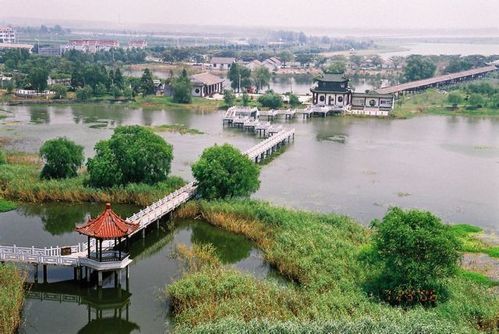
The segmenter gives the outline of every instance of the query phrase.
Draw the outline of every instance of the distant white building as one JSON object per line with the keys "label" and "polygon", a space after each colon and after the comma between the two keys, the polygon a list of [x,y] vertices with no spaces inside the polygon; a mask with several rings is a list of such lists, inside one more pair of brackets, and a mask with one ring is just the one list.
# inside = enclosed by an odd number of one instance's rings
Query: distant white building
{"label": "distant white building", "polygon": [[108,51],[113,48],[120,48],[120,43],[116,40],[72,40],[62,48],[64,51],[75,50],[84,52],[89,53],[95,53],[99,51]]}
{"label": "distant white building", "polygon": [[37,92],[36,90],[18,89],[17,89],[15,93],[16,96],[21,97],[31,98],[40,97],[45,97],[47,98],[51,96],[55,95],[55,92],[47,90],[46,90],[42,92]]}
{"label": "distant white building", "polygon": [[16,43],[16,35],[15,30],[11,27],[1,27],[0,25],[0,43]]}
{"label": "distant white building", "polygon": [[216,69],[223,70],[229,70],[236,60],[232,57],[213,57],[210,62],[211,66]]}
{"label": "distant white building", "polygon": [[132,40],[128,41],[128,49],[134,49],[132,48],[139,49],[145,49],[147,46],[148,45],[146,40]]}

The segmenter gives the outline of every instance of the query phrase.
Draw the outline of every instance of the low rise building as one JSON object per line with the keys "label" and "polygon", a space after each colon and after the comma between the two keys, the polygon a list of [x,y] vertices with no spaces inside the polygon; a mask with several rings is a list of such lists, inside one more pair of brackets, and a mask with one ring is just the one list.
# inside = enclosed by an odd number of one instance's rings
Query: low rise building
{"label": "low rise building", "polygon": [[[321,113],[326,113],[330,111],[334,113],[339,113],[374,116],[388,116],[394,108],[394,94],[381,94],[376,92],[368,93],[354,93],[349,86],[349,79],[340,74],[325,74],[315,79],[316,83],[311,89],[312,95],[312,103],[314,107],[320,107]],[[324,111],[325,107],[328,111]]]}
{"label": "low rise building", "polygon": [[39,46],[38,49],[38,54],[42,56],[54,57],[58,57],[61,56],[62,52],[61,47],[59,46]]}
{"label": "low rise building", "polygon": [[147,46],[148,45],[146,40],[130,40],[128,43],[128,49],[145,49]]}
{"label": "low rise building", "polygon": [[192,95],[202,97],[211,96],[215,94],[223,94],[224,87],[223,82],[224,84],[224,79],[210,73],[206,73],[196,74],[191,76],[192,87]]}
{"label": "low rise building", "polygon": [[62,48],[64,51],[75,50],[84,52],[89,53],[95,53],[99,51],[108,51],[113,48],[120,48],[120,43],[116,40],[72,40]]}
{"label": "low rise building", "polygon": [[211,66],[216,69],[223,70],[229,70],[236,60],[232,57],[213,57],[210,62]]}
{"label": "low rise building", "polygon": [[0,26],[0,43],[16,43],[16,33],[14,29],[12,27],[8,26],[4,27]]}

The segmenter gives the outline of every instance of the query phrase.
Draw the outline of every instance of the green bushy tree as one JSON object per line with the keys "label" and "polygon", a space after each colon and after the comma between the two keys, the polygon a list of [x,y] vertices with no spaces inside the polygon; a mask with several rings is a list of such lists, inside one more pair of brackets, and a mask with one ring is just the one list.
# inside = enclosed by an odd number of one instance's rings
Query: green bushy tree
{"label": "green bushy tree", "polygon": [[480,108],[484,106],[485,101],[481,94],[473,94],[469,97],[468,102],[468,104],[472,107]]}
{"label": "green bushy tree", "polygon": [[48,179],[57,179],[68,178],[77,176],[77,172],[84,162],[83,147],[66,138],[56,138],[45,142],[40,149],[40,155],[45,164],[41,172],[41,177]]}
{"label": "green bushy tree", "polygon": [[221,146],[216,145],[212,147],[205,149],[199,160],[192,166],[192,173],[198,183],[198,192],[203,198],[210,199],[238,197],[245,197],[258,190],[260,183],[259,178],[260,168],[237,149],[227,143]]}
{"label": "green bushy tree", "polygon": [[88,161],[87,166],[90,177],[89,183],[93,186],[102,187],[108,187],[116,185],[122,185],[130,183],[140,183],[153,184],[162,181],[166,179],[170,171],[171,162],[173,158],[173,148],[164,139],[153,132],[149,129],[139,126],[123,126],[115,129],[114,133],[110,139],[98,143],[95,147],[96,153],[95,157]]}
{"label": "green bushy tree", "polygon": [[188,77],[187,70],[183,69],[181,74],[179,77],[172,80],[172,87],[173,93],[172,100],[177,103],[188,104],[192,102],[192,84],[190,78]]}
{"label": "green bushy tree", "polygon": [[142,76],[140,80],[140,89],[144,96],[145,95],[151,95],[155,94],[155,88],[151,71],[147,68],[144,71]]}
{"label": "green bushy tree", "polygon": [[68,90],[66,86],[61,84],[55,84],[50,87],[50,90],[54,92],[55,93],[54,98],[57,99],[62,99],[66,98],[67,93],[67,89]]}
{"label": "green bushy tree", "polygon": [[430,58],[419,55],[412,55],[407,58],[406,63],[404,70],[402,81],[406,82],[424,79],[429,78],[433,76],[436,70],[436,66]]}
{"label": "green bushy tree", "polygon": [[76,96],[78,100],[84,101],[89,99],[93,96],[93,92],[91,87],[89,86],[84,86],[86,87],[78,88],[76,90]]}
{"label": "green bushy tree", "polygon": [[250,104],[251,98],[247,92],[244,92],[242,95],[242,105],[244,106],[248,106]]}
{"label": "green bushy tree", "polygon": [[458,250],[460,245],[448,226],[442,223],[440,219],[429,212],[417,210],[403,210],[399,208],[391,208],[382,220],[375,220],[370,224],[374,232],[372,249],[370,254],[379,271],[379,275],[375,280],[374,289],[378,289],[377,293],[396,291],[421,291],[421,289],[433,289],[442,291],[442,280],[454,274],[458,268],[457,263],[460,256]]}
{"label": "green bushy tree", "polygon": [[448,103],[449,103],[454,106],[459,106],[457,105],[462,104],[463,100],[462,96],[456,93],[450,93],[447,98]]}
{"label": "green bushy tree", "polygon": [[236,99],[236,97],[232,90],[230,90],[226,89],[225,91],[224,89],[224,101],[225,105],[229,107],[234,106]]}
{"label": "green bushy tree", "polygon": [[280,108],[283,104],[283,100],[281,96],[271,91],[269,91],[264,95],[263,95],[258,98],[258,102],[264,107],[274,109]]}

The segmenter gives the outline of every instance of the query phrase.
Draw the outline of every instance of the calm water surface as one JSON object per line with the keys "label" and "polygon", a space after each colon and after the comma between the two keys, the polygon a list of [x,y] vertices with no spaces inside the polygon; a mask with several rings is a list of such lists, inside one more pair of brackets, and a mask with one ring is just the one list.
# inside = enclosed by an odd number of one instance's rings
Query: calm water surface
{"label": "calm water surface", "polygon": [[[476,224],[490,230],[499,230],[499,118],[425,116],[406,120],[394,120],[340,117],[316,118],[309,121],[298,119],[285,125],[296,128],[296,140],[283,155],[262,169],[260,190],[253,196],[282,205],[325,212],[337,212],[355,217],[364,223],[383,216],[389,206],[415,207],[433,211],[448,222]],[[221,122],[222,112],[208,113],[195,113],[176,110],[160,110],[152,111],[129,109],[123,106],[88,105],[68,107],[3,107],[11,112],[0,126],[0,137],[14,138],[9,145],[17,149],[36,152],[43,141],[58,136],[66,136],[84,146],[87,156],[93,155],[93,147],[98,140],[108,138],[117,125],[133,124],[152,125],[179,123],[204,131],[203,135],[181,135],[169,133],[162,134],[174,147],[173,174],[192,180],[190,166],[207,146],[228,142],[241,149],[247,149],[259,141],[256,137],[234,129],[223,128]],[[344,142],[336,140],[339,136],[345,138]]]}
{"label": "calm water surface", "polygon": [[[286,206],[326,212],[336,212],[352,216],[364,223],[383,216],[389,206],[415,207],[432,211],[449,223],[471,223],[499,232],[499,118],[479,118],[426,116],[405,120],[396,120],[338,117],[316,118],[309,121],[295,120],[285,125],[296,129],[296,139],[281,156],[262,168],[261,187],[254,197]],[[171,232],[164,223],[160,230],[152,229],[145,240],[137,240],[133,245],[129,290],[112,288],[112,277],[105,278],[105,289],[100,297],[95,289],[82,287],[70,281],[74,275],[71,268],[49,268],[48,284],[36,284],[31,287],[32,293],[43,292],[57,301],[27,299],[21,333],[159,333],[169,329],[168,305],[163,296],[164,286],[178,279],[182,272],[182,264],[171,255],[177,244],[212,243],[224,262],[259,277],[276,277],[262,258],[262,254],[243,238],[229,234],[198,221],[181,223]],[[203,135],[160,134],[175,147],[172,173],[191,180],[190,166],[205,148],[217,143],[230,143],[241,149],[247,149],[260,140],[236,129],[223,129],[221,122],[222,112],[208,113],[194,113],[175,110],[150,111],[130,109],[123,106],[82,106],[30,107],[3,107],[10,116],[0,122],[0,139],[12,148],[36,153],[43,141],[58,136],[66,136],[84,146],[87,156],[93,155],[93,147],[98,140],[108,138],[116,126],[128,124],[156,125],[178,123],[204,131]],[[75,225],[100,212],[103,205],[95,204],[78,205],[53,203],[42,205],[25,205],[14,211],[0,214],[0,244],[51,246],[74,244],[85,239],[72,232]],[[132,206],[115,206],[116,211],[124,217],[139,209]],[[102,313],[102,319],[95,320],[95,313]],[[79,303],[70,302],[78,297]]]}
{"label": "calm water surface", "polygon": [[[178,279],[184,270],[183,264],[173,255],[177,245],[212,244],[223,263],[261,278],[277,276],[263,260],[262,254],[246,239],[218,229],[202,221],[183,220],[176,223],[177,227],[172,232],[169,228],[165,221],[159,230],[152,228],[144,239],[135,239],[131,249],[131,256],[134,261],[130,267],[129,291],[123,283],[122,288],[115,289],[112,276],[105,276],[103,289],[100,296],[98,290],[93,287],[86,287],[72,281],[73,277],[73,268],[59,268],[49,266],[47,283],[40,283],[30,285],[24,309],[24,321],[19,333],[139,333],[162,333],[169,330],[171,326],[168,316],[168,302],[165,298],[164,287]],[[39,246],[56,245],[71,245],[86,239],[73,232],[76,223],[81,223],[90,215],[94,216],[102,210],[102,205],[83,205],[51,204],[39,206],[23,206],[17,210],[0,214],[0,244],[35,245]],[[124,205],[113,207],[121,216],[126,216],[138,208]],[[35,294],[41,292],[46,296],[45,300],[39,300]],[[32,268],[27,267],[31,270],[29,281],[33,282]],[[96,320],[97,312],[102,312],[102,317]]]}

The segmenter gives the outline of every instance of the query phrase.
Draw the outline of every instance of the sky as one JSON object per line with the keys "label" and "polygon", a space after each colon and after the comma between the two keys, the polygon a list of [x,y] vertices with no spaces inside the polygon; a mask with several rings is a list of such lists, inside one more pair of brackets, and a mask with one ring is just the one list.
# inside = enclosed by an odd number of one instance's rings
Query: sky
{"label": "sky", "polygon": [[254,27],[313,27],[377,29],[395,28],[414,29],[499,28],[499,0],[15,0],[14,0],[0,0],[0,22],[12,18],[36,18],[52,21],[56,20],[103,21],[125,26],[129,24],[220,25]]}

